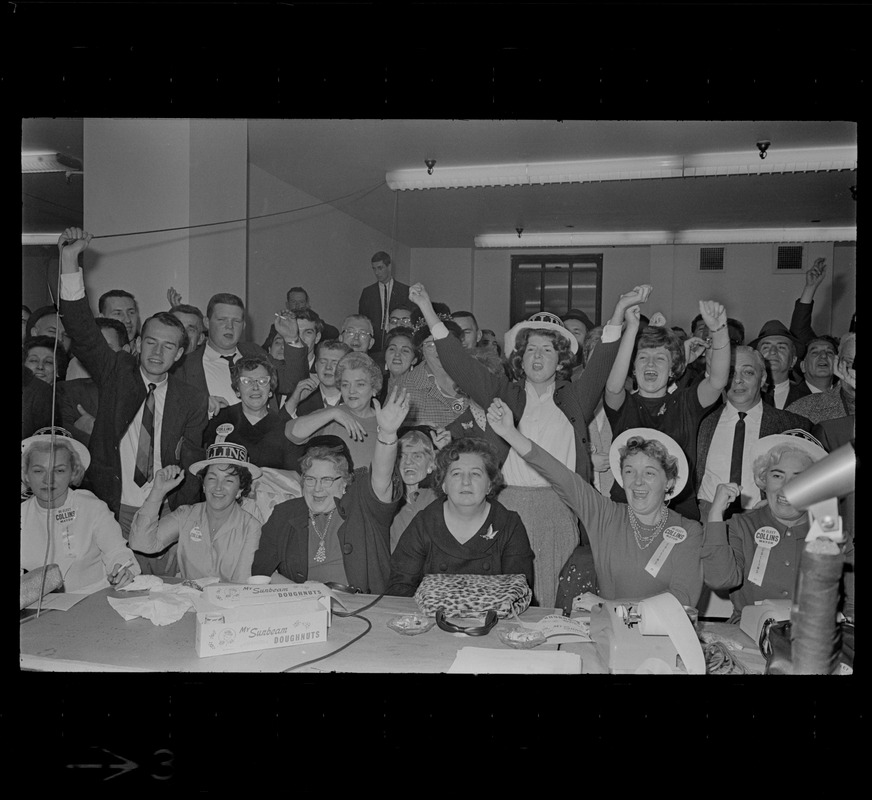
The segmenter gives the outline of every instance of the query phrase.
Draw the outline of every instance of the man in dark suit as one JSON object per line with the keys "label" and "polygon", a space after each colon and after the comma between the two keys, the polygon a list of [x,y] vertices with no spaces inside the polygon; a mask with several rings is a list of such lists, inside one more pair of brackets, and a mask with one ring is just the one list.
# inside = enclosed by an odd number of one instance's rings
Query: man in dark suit
{"label": "man in dark suit", "polygon": [[[187,342],[187,334],[181,322],[168,312],[160,312],[147,320],[143,326],[140,352],[138,358],[124,351],[113,351],[95,323],[85,294],[83,275],[78,266],[78,256],[88,245],[91,235],[79,228],[67,228],[59,239],[61,270],[61,307],[68,332],[75,341],[84,365],[98,386],[99,405],[89,445],[91,463],[85,477],[86,487],[106,503],[118,519],[124,534],[128,535],[133,516],[150,492],[154,474],[165,465],[178,465],[185,469],[203,456],[201,442],[207,419],[208,396],[204,392],[169,374],[171,366],[183,356]],[[175,574],[175,553],[170,549],[154,557],[136,554],[144,573]],[[188,477],[168,498],[169,508],[198,501],[200,492],[199,482]]]}
{"label": "man in dark suit", "polygon": [[276,329],[285,339],[284,360],[280,361],[270,357],[258,344],[240,341],[245,325],[245,308],[241,299],[233,294],[221,293],[210,298],[206,314],[207,339],[202,345],[185,356],[173,373],[182,380],[206,393],[209,399],[209,416],[213,416],[221,408],[241,402],[231,386],[229,366],[242,357],[258,356],[269,359],[276,368],[279,381],[275,394],[291,394],[299,381],[308,375],[307,350],[299,335],[296,321],[290,316],[276,316]]}
{"label": "man in dark suit", "polygon": [[372,256],[371,262],[376,282],[364,288],[359,298],[358,313],[371,321],[373,329],[373,343],[371,349],[375,352],[383,352],[383,338],[390,325],[389,318],[391,310],[402,304],[407,304],[409,300],[409,286],[395,280],[392,275],[392,263],[390,255],[380,250]]}
{"label": "man in dark suit", "polygon": [[352,349],[347,345],[338,341],[333,345],[326,341],[316,345],[315,374],[300,382],[285,407],[294,419],[324,408],[338,405],[341,401],[341,394],[336,384],[336,370],[339,360]]}
{"label": "man in dark suit", "polygon": [[737,346],[733,351],[730,383],[726,390],[725,403],[704,418],[700,424],[697,440],[696,483],[702,521],[707,518],[708,511],[718,485],[722,483],[737,482],[742,486],[741,501],[727,511],[734,513],[752,508],[761,498],[753,478],[753,466],[750,455],[753,444],[761,437],[797,428],[810,432],[812,425],[810,420],[761,402],[766,379],[766,364],[761,354],[747,346]]}

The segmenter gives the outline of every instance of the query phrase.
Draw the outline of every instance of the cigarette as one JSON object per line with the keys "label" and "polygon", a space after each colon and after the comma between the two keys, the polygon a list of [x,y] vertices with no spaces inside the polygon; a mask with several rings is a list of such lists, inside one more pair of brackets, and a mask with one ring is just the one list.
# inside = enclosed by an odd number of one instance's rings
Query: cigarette
{"label": "cigarette", "polygon": [[121,571],[132,565],[133,561],[129,560],[120,566],[114,576],[110,576],[110,583],[112,577],[117,578]]}

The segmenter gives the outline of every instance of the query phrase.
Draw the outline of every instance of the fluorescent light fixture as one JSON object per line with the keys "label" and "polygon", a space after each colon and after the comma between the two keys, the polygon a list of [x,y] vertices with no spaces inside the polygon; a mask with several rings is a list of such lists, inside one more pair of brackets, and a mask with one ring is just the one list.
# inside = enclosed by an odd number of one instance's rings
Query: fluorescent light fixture
{"label": "fluorescent light fixture", "polygon": [[664,231],[627,231],[572,233],[525,233],[519,238],[517,234],[484,234],[475,237],[474,244],[475,248],[503,248],[586,247],[648,245],[711,244],[856,241],[856,227],[832,227],[828,228],[783,228]]}
{"label": "fluorescent light fixture", "polygon": [[401,190],[439,188],[460,188],[492,186],[536,185],[560,183],[573,183],[682,177],[682,165],[680,157],[644,157],[560,162],[543,162],[456,167],[441,167],[437,162],[430,176],[426,168],[394,170],[386,173],[386,182],[391,190]]}
{"label": "fluorescent light fixture", "polygon": [[386,182],[391,190],[401,190],[554,184],[712,176],[852,170],[857,169],[857,146],[778,150],[770,148],[761,160],[759,151],[712,153],[681,157],[671,156],[488,165],[457,167],[434,166],[431,176],[426,167],[395,170],[386,173]]}
{"label": "fluorescent light fixture", "polygon": [[61,231],[56,233],[22,233],[22,245],[57,245],[58,240],[61,235]]}
{"label": "fluorescent light fixture", "polygon": [[81,161],[58,153],[43,152],[21,153],[21,173],[80,172],[83,166]]}

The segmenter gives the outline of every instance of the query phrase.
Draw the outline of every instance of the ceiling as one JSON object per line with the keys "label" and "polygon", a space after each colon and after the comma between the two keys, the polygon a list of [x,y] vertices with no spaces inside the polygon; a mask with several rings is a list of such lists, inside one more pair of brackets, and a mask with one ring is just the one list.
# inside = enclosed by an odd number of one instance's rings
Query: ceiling
{"label": "ceiling", "polygon": [[[838,227],[856,225],[856,205],[848,188],[856,183],[856,172],[809,173],[528,186],[393,192],[382,183],[388,170],[423,167],[424,158],[444,166],[647,156],[681,156],[726,151],[756,152],[756,141],[771,140],[770,149],[857,145],[857,126],[854,122],[666,121],[309,120],[250,120],[249,125],[249,162],[260,168],[410,247],[472,247],[475,236],[488,233],[540,232],[709,229],[713,228]],[[23,231],[32,232],[55,231],[82,211],[82,179],[74,175],[68,185],[62,174],[22,175]],[[83,125],[81,119],[34,119],[22,121],[22,149],[54,151],[82,159]]]}

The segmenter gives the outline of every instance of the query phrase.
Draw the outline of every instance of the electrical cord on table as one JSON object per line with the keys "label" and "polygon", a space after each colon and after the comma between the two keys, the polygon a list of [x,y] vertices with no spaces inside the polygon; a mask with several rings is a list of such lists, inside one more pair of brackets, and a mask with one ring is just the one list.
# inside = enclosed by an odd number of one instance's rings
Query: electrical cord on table
{"label": "electrical cord on table", "polygon": [[[367,625],[366,629],[359,634],[354,638],[337,649],[326,654],[295,665],[283,670],[283,672],[291,672],[320,661],[324,660],[341,652],[367,635],[372,628],[372,623],[366,618],[359,615],[364,611],[372,607],[384,597],[384,592],[369,603],[356,611],[350,612],[333,611],[334,616],[343,617],[356,617],[360,619]],[[358,590],[353,590],[356,594]]]}
{"label": "electrical cord on table", "polygon": [[737,659],[723,642],[713,642],[702,645],[706,664],[706,674],[749,674],[749,670]]}

